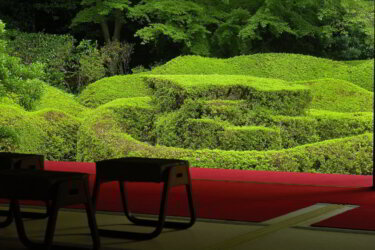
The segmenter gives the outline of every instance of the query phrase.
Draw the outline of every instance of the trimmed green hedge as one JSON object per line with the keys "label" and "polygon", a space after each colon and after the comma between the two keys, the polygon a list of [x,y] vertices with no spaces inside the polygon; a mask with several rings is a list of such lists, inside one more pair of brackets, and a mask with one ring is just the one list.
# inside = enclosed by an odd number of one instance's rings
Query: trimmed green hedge
{"label": "trimmed green hedge", "polygon": [[297,115],[302,114],[311,101],[310,89],[297,84],[289,84],[281,80],[260,78],[246,76],[230,75],[149,75],[145,77],[149,87],[153,89],[153,99],[155,103],[161,111],[170,111],[175,110],[181,107],[185,99],[203,99],[207,100],[220,99],[238,100],[242,99],[247,100],[252,110],[258,107],[266,107],[276,111],[281,114]]}
{"label": "trimmed green hedge", "polygon": [[142,97],[150,95],[149,90],[145,84],[142,79],[141,74],[135,75],[122,75],[104,78],[93,83],[87,86],[81,93],[78,98],[79,102],[87,107],[94,108],[106,103],[114,100],[120,98]]}
{"label": "trimmed green hedge", "polygon": [[373,137],[370,133],[361,135],[325,141],[301,146],[290,149],[263,151],[235,151],[211,150],[207,149],[201,150],[194,150],[160,146],[152,146],[146,143],[140,142],[134,139],[129,135],[121,132],[115,118],[115,114],[108,111],[108,113],[99,115],[94,114],[85,120],[79,131],[78,154],[78,160],[83,161],[96,161],[108,158],[130,156],[164,158],[176,158],[188,160],[192,166],[215,168],[268,170],[277,171],[310,172],[330,173],[359,174],[368,175],[372,173],[372,159]]}
{"label": "trimmed green hedge", "polygon": [[321,139],[317,131],[318,124],[317,120],[311,117],[299,117],[277,116],[273,116],[271,121],[269,122],[268,126],[276,127],[280,129],[280,134],[282,143],[282,147],[286,149],[295,147],[301,145],[313,143],[320,141]]}
{"label": "trimmed green hedge", "polygon": [[4,105],[0,105],[1,116],[0,119],[0,127],[5,127],[14,131],[14,133],[18,135],[19,141],[10,148],[3,141],[0,147],[7,151],[11,150],[17,152],[45,154],[47,160],[76,161],[76,154],[77,132],[81,122],[76,118],[65,113],[59,110],[49,109],[45,109],[35,112],[27,112],[15,106]]}
{"label": "trimmed green hedge", "polygon": [[[211,119],[203,118],[205,119],[187,119],[183,125],[182,129],[184,133],[183,136],[184,139],[182,147],[185,148],[196,149],[213,149],[218,148],[220,144],[219,137],[219,132],[224,131],[224,127],[229,124]],[[181,147],[180,145],[174,145],[174,147]]]}
{"label": "trimmed green hedge", "polygon": [[374,77],[369,77],[369,73],[373,70],[373,59],[367,60],[363,60],[364,63],[358,63],[351,65],[345,62],[334,61],[332,60],[305,55],[281,53],[262,53],[259,54],[239,56],[226,59],[206,58],[198,56],[181,56],[174,59],[161,66],[154,68],[151,73],[154,74],[164,74],[169,75],[174,74],[178,75],[189,74],[213,74],[236,75],[251,75],[251,76],[281,79],[287,81],[300,81],[317,79],[322,78],[334,78],[349,81],[372,92],[374,88]]}
{"label": "trimmed green hedge", "polygon": [[251,150],[256,150],[260,151],[281,149],[281,141],[280,130],[263,127],[255,126],[247,126],[239,127],[233,126],[231,127],[226,127],[224,131],[218,133],[219,145],[218,149],[227,150],[236,150],[240,151]]}
{"label": "trimmed green hedge", "polygon": [[373,131],[373,115],[371,112],[343,113],[321,110],[312,110],[314,109],[308,111],[308,116],[304,117],[272,116],[272,121],[268,123],[268,126],[280,127],[281,133],[283,148],[290,148],[301,145],[332,139],[368,133]]}
{"label": "trimmed green hedge", "polygon": [[152,98],[148,97],[136,97],[132,98],[120,98],[105,104],[94,110],[86,116],[91,116],[93,113],[104,114],[108,112],[113,113],[121,132],[125,132],[133,137],[138,140],[154,144],[155,142],[153,127],[154,127],[154,119],[155,113],[154,108],[149,104]]}
{"label": "trimmed green hedge", "polygon": [[321,140],[324,140],[349,136],[361,134],[373,131],[373,113],[371,112],[341,113],[322,110],[310,110],[308,116],[314,118],[318,121],[316,130]]}
{"label": "trimmed green hedge", "polygon": [[205,117],[227,121],[236,126],[255,126],[267,124],[272,120],[271,115],[278,112],[276,112],[266,108],[257,108],[256,110],[252,110],[248,102],[244,100],[222,100],[218,99],[216,100],[206,101],[201,103],[205,106],[202,109],[203,117]]}

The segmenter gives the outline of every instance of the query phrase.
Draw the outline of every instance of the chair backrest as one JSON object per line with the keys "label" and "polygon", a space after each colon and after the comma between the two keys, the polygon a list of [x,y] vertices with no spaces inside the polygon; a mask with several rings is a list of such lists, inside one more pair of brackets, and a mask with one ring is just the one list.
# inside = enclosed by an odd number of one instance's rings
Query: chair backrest
{"label": "chair backrest", "polygon": [[44,155],[28,154],[15,153],[5,152],[0,152],[0,170],[3,169],[21,169],[40,170],[44,169]]}

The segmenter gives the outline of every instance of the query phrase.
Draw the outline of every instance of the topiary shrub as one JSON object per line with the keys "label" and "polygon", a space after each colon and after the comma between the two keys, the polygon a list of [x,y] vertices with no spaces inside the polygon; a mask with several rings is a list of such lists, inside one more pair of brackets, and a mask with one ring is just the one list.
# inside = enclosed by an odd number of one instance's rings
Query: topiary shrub
{"label": "topiary shrub", "polygon": [[78,97],[78,101],[83,105],[87,107],[94,108],[98,107],[101,105],[119,98],[123,98],[140,97],[149,96],[150,92],[140,75],[122,75],[120,76],[115,76],[101,79],[93,83],[88,86],[80,93]]}
{"label": "topiary shrub", "polygon": [[48,160],[63,161],[76,161],[77,132],[80,125],[80,121],[73,117],[61,111],[49,109],[45,109],[34,113],[33,117],[39,118],[38,126],[41,126],[40,129],[43,129],[43,136],[41,145],[41,149],[43,150],[45,155]]}
{"label": "topiary shrub", "polygon": [[263,151],[281,149],[281,143],[280,130],[263,127],[255,126],[245,126],[239,127],[235,126],[225,127],[225,130],[218,133],[219,145],[218,149],[227,150],[239,150],[237,151],[254,150]]}
{"label": "topiary shrub", "polygon": [[41,96],[40,100],[35,103],[35,110],[50,109],[56,109],[78,118],[82,118],[89,109],[78,102],[76,97],[72,94],[67,93],[55,87],[47,85],[48,84],[43,84],[44,91],[42,96]]}
{"label": "topiary shrub", "polygon": [[153,144],[155,143],[154,128],[154,108],[148,103],[152,100],[148,97],[136,97],[132,98],[120,98],[105,104],[101,106],[92,112],[106,112],[109,110],[115,114],[116,123],[122,132],[124,132],[130,135],[134,138],[141,141],[146,142]]}
{"label": "topiary shrub", "polygon": [[373,138],[373,134],[367,134],[325,141],[296,147],[289,149],[262,151],[237,151],[211,150],[207,149],[199,150],[195,150],[161,146],[153,146],[138,141],[126,134],[121,132],[114,118],[115,114],[111,112],[103,114],[94,113],[93,116],[87,117],[80,129],[78,157],[79,161],[96,161],[108,158],[130,156],[160,158],[176,158],[188,160],[192,166],[199,167],[236,169],[248,169],[278,171],[309,172],[330,173],[357,174],[368,175],[372,173],[373,164],[372,160]]}
{"label": "topiary shrub", "polygon": [[149,75],[144,78],[152,90],[153,88],[153,100],[159,110],[168,111],[175,110],[181,107],[185,99],[191,99],[195,100],[200,99],[210,100],[217,99],[240,100],[240,99],[247,100],[251,109],[255,109],[259,107],[264,107],[275,110],[281,114],[297,115],[303,113],[305,109],[309,104],[311,100],[310,92],[306,87],[294,84],[288,84],[283,81],[272,79],[265,79],[246,76],[226,75],[161,75],[155,76]]}
{"label": "topiary shrub", "polygon": [[17,133],[19,139],[18,143],[13,144],[11,149],[16,152],[44,154],[47,160],[74,161],[76,160],[76,154],[77,132],[81,122],[77,119],[59,110],[47,109],[35,112],[27,112],[22,109],[15,106],[4,105],[0,105],[0,109],[2,116],[0,116],[0,127],[5,127],[14,131]]}

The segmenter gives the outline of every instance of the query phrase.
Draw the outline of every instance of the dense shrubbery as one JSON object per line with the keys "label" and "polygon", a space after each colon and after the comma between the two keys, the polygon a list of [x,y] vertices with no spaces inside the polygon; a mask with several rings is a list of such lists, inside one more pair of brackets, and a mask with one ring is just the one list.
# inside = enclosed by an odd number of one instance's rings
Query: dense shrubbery
{"label": "dense shrubbery", "polygon": [[43,65],[38,63],[27,65],[21,64],[19,58],[8,55],[6,49],[6,42],[2,39],[5,26],[0,19],[0,101],[5,96],[9,101],[9,98],[29,111],[33,108],[34,104],[40,97],[43,91],[42,83],[39,79],[43,77]]}
{"label": "dense shrubbery", "polygon": [[24,64],[29,64],[37,62],[45,64],[45,75],[44,80],[52,85],[74,93],[80,92],[88,84],[107,76],[127,73],[131,55],[133,51],[133,46],[129,44],[114,42],[107,44],[99,49],[96,42],[88,40],[82,40],[78,43],[71,35],[59,35],[40,33],[26,33],[15,30],[10,30],[6,32],[6,37],[9,42],[7,47],[10,54],[21,58]]}

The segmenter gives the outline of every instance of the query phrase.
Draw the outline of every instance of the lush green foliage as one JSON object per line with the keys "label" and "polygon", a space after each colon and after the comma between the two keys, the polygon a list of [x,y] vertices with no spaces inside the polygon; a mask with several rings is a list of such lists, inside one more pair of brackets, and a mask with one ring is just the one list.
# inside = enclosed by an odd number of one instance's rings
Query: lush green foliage
{"label": "lush green foliage", "polygon": [[107,78],[102,79],[93,83],[86,87],[78,97],[79,102],[85,106],[94,108],[118,98],[138,97],[147,96],[150,92],[139,75],[126,75],[124,76],[115,76]]}
{"label": "lush green foliage", "polygon": [[[292,57],[303,65],[305,60],[312,63],[310,68],[292,62],[287,67],[274,64],[278,54],[267,54],[250,56],[224,60],[198,57],[182,57],[201,61],[199,65],[179,64],[180,58],[146,73],[106,78],[89,85],[77,98],[53,87],[44,85],[45,92],[35,106],[38,112],[26,112],[9,99],[3,98],[0,108],[3,115],[0,119],[0,150],[14,150],[20,152],[37,152],[46,154],[48,159],[90,161],[127,156],[137,156],[187,159],[194,166],[204,167],[355,174],[370,174],[372,166],[372,134],[365,134],[373,131],[372,103],[373,93],[345,80],[329,79],[316,79],[316,75],[327,77],[337,66],[340,77],[361,73],[352,69],[365,65],[368,61],[339,62],[298,55],[279,54],[281,61],[290,62]],[[191,75],[168,73],[174,66],[176,72],[192,70]],[[251,76],[255,67],[264,78]],[[271,72],[283,79],[271,79]],[[363,73],[363,80],[370,76],[368,71]],[[216,72],[221,66],[224,73]],[[277,72],[289,68],[289,72]],[[214,65],[205,65],[210,60]],[[204,70],[205,76],[197,71]],[[289,104],[285,97],[290,95]],[[320,62],[327,67],[322,68]]]}
{"label": "lush green foliage", "polygon": [[16,56],[21,58],[23,63],[27,64],[39,62],[45,64],[45,75],[43,79],[51,85],[73,92],[78,92],[84,86],[105,76],[104,62],[101,54],[97,48],[97,44],[87,40],[82,40],[77,46],[75,39],[70,35],[59,35],[40,33],[27,33],[14,30],[10,30],[6,32],[6,37],[8,41],[7,49],[11,55]]}
{"label": "lush green foliage", "polygon": [[298,53],[343,60],[372,58],[374,51],[374,5],[372,0],[300,0],[296,1],[288,0],[182,0],[178,1],[168,0],[35,0],[19,0],[17,1],[1,1],[0,6],[0,19],[6,20],[14,28],[30,32],[42,32],[64,34],[74,34],[77,38],[98,39],[100,44],[116,41],[136,43],[135,57],[137,61],[131,68],[137,65],[148,66],[160,61],[165,62],[178,55],[185,54],[194,54],[225,58],[247,54],[274,52]]}
{"label": "lush green foliage", "polygon": [[35,102],[39,99],[43,92],[42,83],[39,79],[43,77],[43,65],[39,64],[22,65],[19,58],[8,55],[6,51],[6,42],[1,39],[5,30],[4,29],[5,26],[0,19],[0,97],[6,96],[25,108],[29,110],[33,108]]}

